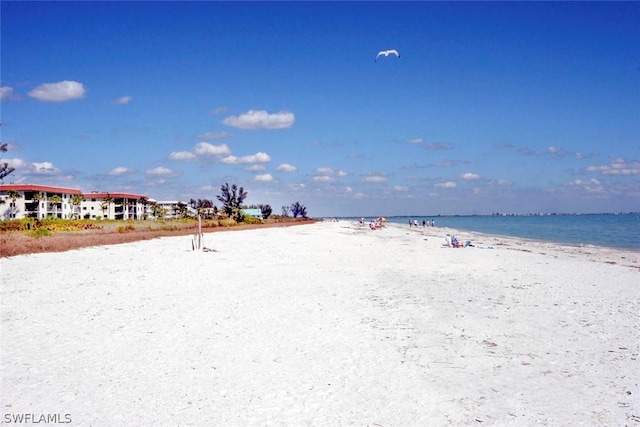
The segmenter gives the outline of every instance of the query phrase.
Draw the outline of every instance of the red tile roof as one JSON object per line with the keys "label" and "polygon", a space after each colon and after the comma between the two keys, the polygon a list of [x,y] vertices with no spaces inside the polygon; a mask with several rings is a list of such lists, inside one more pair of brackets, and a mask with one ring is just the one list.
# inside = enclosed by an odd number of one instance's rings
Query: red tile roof
{"label": "red tile roof", "polygon": [[145,199],[149,197],[143,195],[139,195],[127,193],[119,193],[115,192],[111,193],[105,192],[92,192],[90,193],[83,193],[83,195],[86,199],[97,198],[105,198],[108,194],[114,199],[122,198],[131,199]]}
{"label": "red tile roof", "polygon": [[41,185],[29,184],[0,184],[0,191],[25,191],[48,192],[52,193],[75,194],[82,194],[81,190],[72,188],[58,187]]}
{"label": "red tile roof", "polygon": [[95,192],[87,193],[83,192],[79,189],[31,184],[0,184],[0,191],[29,191],[53,193],[74,194],[80,194],[87,198],[104,198],[108,194],[115,199],[119,198],[134,199],[147,199],[147,196],[127,193],[114,192],[110,193],[106,192]]}

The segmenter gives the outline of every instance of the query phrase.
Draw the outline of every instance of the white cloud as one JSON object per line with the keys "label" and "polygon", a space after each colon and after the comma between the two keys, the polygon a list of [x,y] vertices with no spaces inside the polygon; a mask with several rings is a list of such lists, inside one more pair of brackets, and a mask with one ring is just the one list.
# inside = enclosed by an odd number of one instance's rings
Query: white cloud
{"label": "white cloud", "polygon": [[28,164],[28,163],[23,160],[19,158],[14,158],[10,159],[3,159],[4,162],[8,163],[9,166],[14,168],[17,169],[26,168]]}
{"label": "white cloud", "polygon": [[419,138],[415,138],[408,140],[408,143],[413,144],[419,144],[423,142],[423,138],[417,137]]}
{"label": "white cloud", "polygon": [[600,193],[604,192],[604,188],[599,180],[595,179],[591,179],[587,181],[579,180],[581,179],[577,179],[570,183],[569,184],[570,187],[577,187],[591,193]]}
{"label": "white cloud", "polygon": [[436,187],[443,188],[453,188],[457,187],[457,184],[455,182],[451,181],[446,181],[448,182],[444,182],[435,184]]}
{"label": "white cloud", "polygon": [[331,168],[327,167],[319,167],[321,168],[317,168],[316,171],[318,174],[325,175],[331,175],[333,174],[333,170]]}
{"label": "white cloud", "polygon": [[67,80],[55,83],[44,83],[30,91],[28,95],[33,98],[43,101],[54,102],[61,102],[83,98],[85,94],[85,90],[82,83],[74,81],[65,81]]}
{"label": "white cloud", "polygon": [[592,172],[598,172],[604,175],[620,175],[625,176],[640,175],[640,161],[636,161],[628,162],[624,159],[620,158],[611,162],[607,165],[595,166],[590,166],[586,168],[587,171]]}
{"label": "white cloud", "polygon": [[184,161],[189,161],[197,159],[197,157],[194,153],[187,151],[181,151],[179,152],[173,152],[169,155],[169,159],[171,160]]}
{"label": "white cloud", "polygon": [[336,174],[340,177],[344,177],[348,175],[348,173],[344,171],[340,171],[342,170],[338,171],[337,172]]}
{"label": "white cloud", "polygon": [[481,177],[477,174],[473,173],[464,173],[461,177],[466,180],[476,180],[480,178]]}
{"label": "white cloud", "polygon": [[118,105],[122,105],[129,104],[133,99],[133,97],[129,96],[122,96],[120,97],[114,101],[114,104]]}
{"label": "white cloud", "polygon": [[389,181],[387,180],[389,179],[385,176],[381,175],[369,175],[363,179],[363,182],[368,183],[381,183]]}
{"label": "white cloud", "polygon": [[237,157],[232,155],[225,157],[221,160],[222,163],[231,164],[256,163],[263,163],[271,161],[271,159],[269,155],[263,152],[260,152],[255,154],[241,157]]}
{"label": "white cloud", "polygon": [[150,169],[146,171],[146,175],[150,177],[174,177],[179,175],[178,173],[170,169],[163,167],[155,167],[157,168]]}
{"label": "white cloud", "polygon": [[38,174],[42,174],[47,175],[52,174],[56,174],[60,172],[60,170],[54,166],[51,162],[35,162],[31,164],[33,167],[32,172]]}
{"label": "white cloud", "polygon": [[396,185],[392,188],[396,191],[402,191],[404,192],[409,190],[408,186]]}
{"label": "white cloud", "polygon": [[211,140],[216,139],[223,139],[229,137],[229,134],[226,132],[207,132],[202,134],[196,135],[196,138],[201,139]]}
{"label": "white cloud", "polygon": [[0,100],[4,100],[9,99],[12,97],[13,92],[13,88],[9,86],[2,86],[4,87],[0,87]]}
{"label": "white cloud", "polygon": [[132,173],[134,172],[132,170],[125,167],[117,167],[108,172],[108,175],[113,176],[121,176]]}
{"label": "white cloud", "polygon": [[291,127],[295,120],[294,114],[289,112],[282,112],[271,114],[264,110],[249,110],[249,111],[238,116],[232,116],[225,118],[222,122],[222,124],[242,129],[285,129]]}
{"label": "white cloud", "polygon": [[264,165],[254,164],[246,168],[244,169],[251,172],[253,172],[263,171],[267,169],[266,168]]}
{"label": "white cloud", "polygon": [[211,156],[226,156],[231,155],[231,151],[226,144],[216,145],[211,144],[206,142],[201,142],[196,145],[194,149],[194,153],[198,155]]}
{"label": "white cloud", "polygon": [[329,176],[327,175],[321,175],[319,176],[315,176],[311,179],[315,182],[330,182],[334,180]]}
{"label": "white cloud", "polygon": [[273,181],[273,177],[271,174],[267,173],[267,174],[258,175],[255,177],[255,181],[264,182],[269,182]]}
{"label": "white cloud", "polygon": [[297,168],[294,166],[289,164],[283,163],[284,164],[280,164],[276,169],[277,171],[282,172],[293,172],[297,171]]}
{"label": "white cloud", "polygon": [[3,162],[6,162],[9,166],[14,168],[18,172],[23,174],[36,175],[50,175],[59,174],[61,171],[50,162],[37,162],[31,163],[19,158],[14,158],[10,159],[3,159]]}

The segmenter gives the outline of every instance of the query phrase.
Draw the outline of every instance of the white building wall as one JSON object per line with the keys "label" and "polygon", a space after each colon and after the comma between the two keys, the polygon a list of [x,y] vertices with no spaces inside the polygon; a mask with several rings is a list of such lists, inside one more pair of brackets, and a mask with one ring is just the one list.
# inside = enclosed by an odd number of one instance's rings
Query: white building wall
{"label": "white building wall", "polygon": [[[18,191],[20,198],[13,200],[4,192],[0,193],[0,199],[6,202],[0,205],[0,219],[23,219],[31,216],[38,219],[43,219],[49,217],[55,217],[65,219],[71,219],[73,214],[72,194],[56,193],[43,193],[43,198],[36,205],[36,201],[31,195],[35,193],[29,191]],[[62,202],[58,203],[51,203],[50,200],[52,195],[57,195],[62,198]],[[29,196],[24,196],[29,193]]]}

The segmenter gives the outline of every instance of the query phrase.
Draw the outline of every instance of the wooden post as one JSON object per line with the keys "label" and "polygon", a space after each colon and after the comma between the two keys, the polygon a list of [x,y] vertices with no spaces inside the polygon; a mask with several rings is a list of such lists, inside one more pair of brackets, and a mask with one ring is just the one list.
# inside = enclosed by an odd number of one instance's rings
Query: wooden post
{"label": "wooden post", "polygon": [[200,214],[198,214],[198,228],[192,240],[192,250],[203,250],[204,247],[203,242],[202,226],[202,222]]}

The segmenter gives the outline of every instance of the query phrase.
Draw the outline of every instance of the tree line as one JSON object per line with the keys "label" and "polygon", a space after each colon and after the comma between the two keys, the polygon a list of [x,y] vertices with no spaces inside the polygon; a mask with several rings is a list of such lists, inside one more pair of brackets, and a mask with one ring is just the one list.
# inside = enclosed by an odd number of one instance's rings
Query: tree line
{"label": "tree line", "polygon": [[[259,204],[247,205],[244,203],[248,193],[243,187],[239,187],[235,184],[226,183],[220,187],[220,194],[215,197],[222,204],[220,208],[216,206],[213,200],[207,199],[190,199],[189,204],[178,202],[176,214],[180,217],[185,217],[189,216],[189,205],[199,215],[204,218],[216,218],[223,215],[238,222],[245,221],[243,210],[250,209],[260,209],[262,219],[267,219],[273,215],[273,208],[268,204]],[[308,218],[307,208],[297,201],[289,206],[282,206],[282,216],[287,217],[291,216],[295,218]],[[164,217],[161,206],[156,203],[152,202],[150,204],[153,217]]]}

